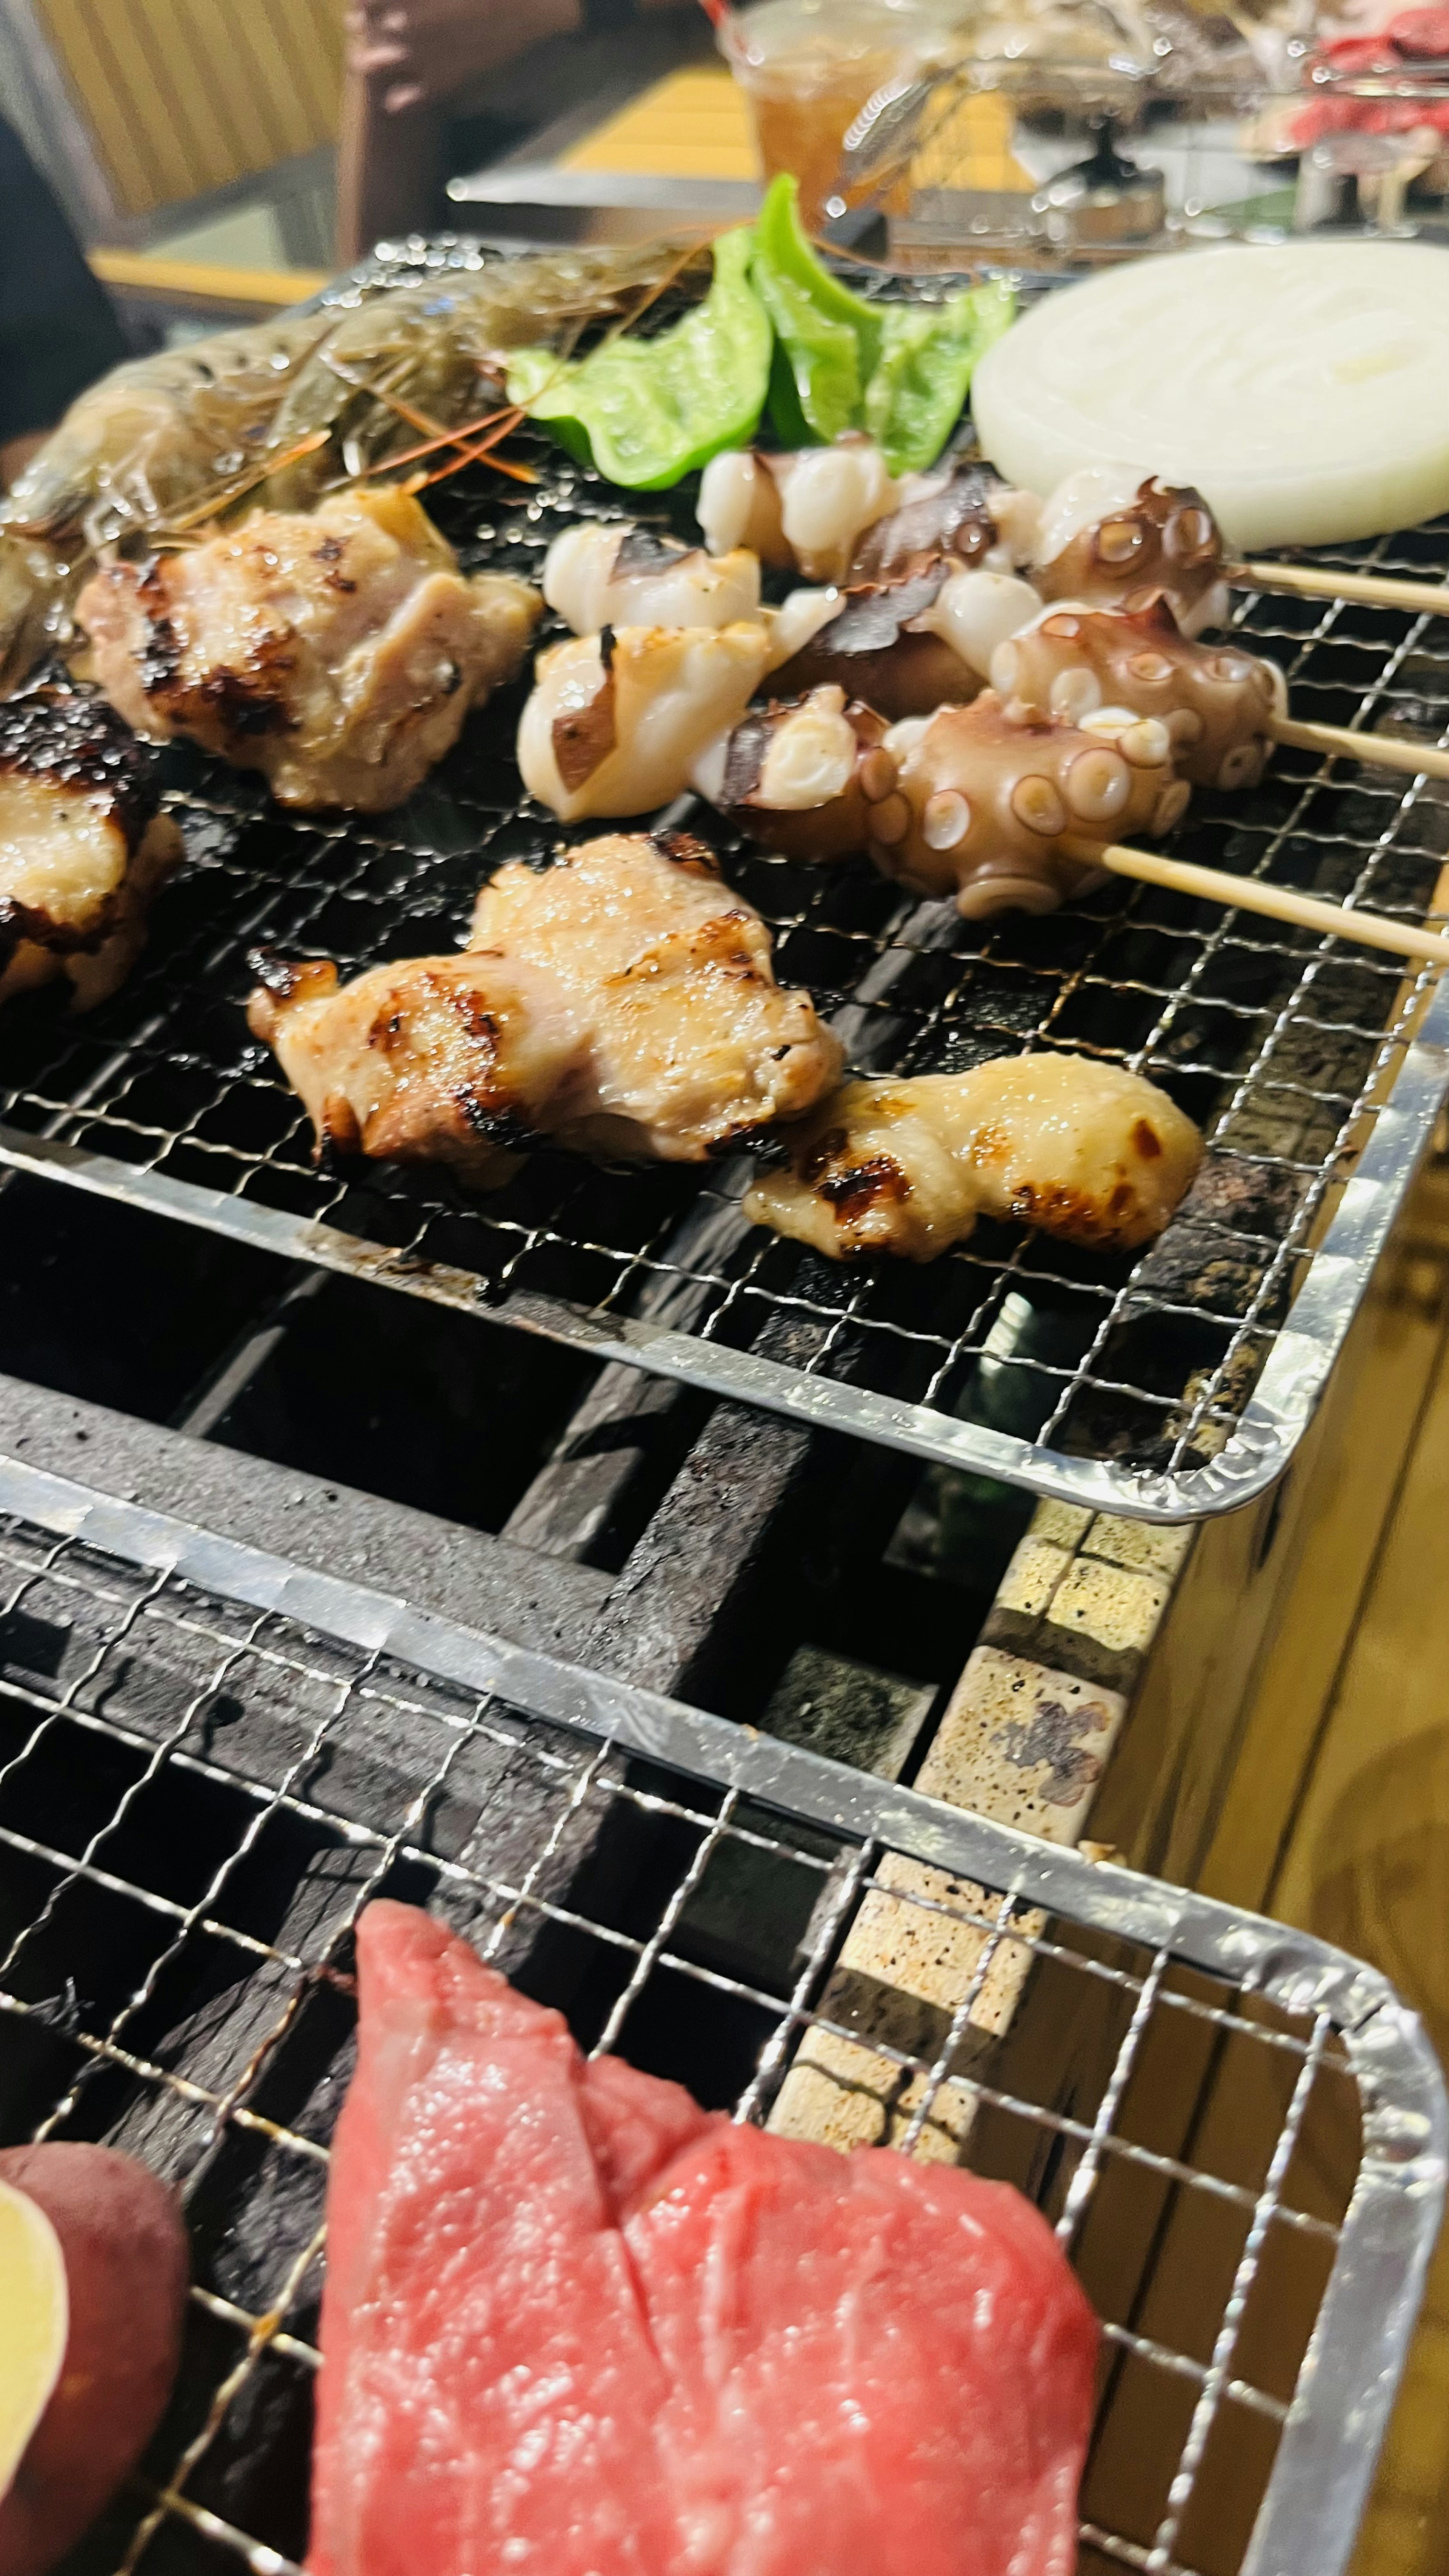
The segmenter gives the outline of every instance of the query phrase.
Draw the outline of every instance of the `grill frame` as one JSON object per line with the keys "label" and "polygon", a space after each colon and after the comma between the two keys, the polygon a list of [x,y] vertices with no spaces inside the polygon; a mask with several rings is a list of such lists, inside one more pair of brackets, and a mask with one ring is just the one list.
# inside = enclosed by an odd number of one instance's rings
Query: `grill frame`
{"label": "grill frame", "polygon": [[[1165,1970],[1199,1969],[1228,1989],[1222,2006],[1167,1993],[1180,2014],[1288,2053],[1299,2070],[1262,2187],[1251,2193],[1189,2166],[1208,2195],[1244,2204],[1250,2231],[1234,2285],[1240,2315],[1271,2209],[1303,2206],[1282,2196],[1298,2101],[1334,2035],[1364,2102],[1363,2154],[1338,2234],[1333,2266],[1291,2404],[1269,2399],[1235,2376],[1232,2332],[1187,2372],[1197,2385],[1192,2438],[1196,2462],[1223,2403],[1270,2413],[1283,2429],[1241,2576],[1337,2576],[1347,2559],[1405,2353],[1444,2196],[1449,2107],[1428,2040],[1381,1976],[1304,1934],[1098,1862],[742,1729],[682,1702],[506,1642],[182,1522],[0,1457],[0,1501],[8,1549],[23,1528],[36,1569],[5,1589],[8,1604],[55,1568],[124,1570],[112,1633],[53,1698],[31,1692],[42,1726],[74,1706],[114,1646],[133,1643],[151,1604],[198,1627],[209,1606],[218,1658],[151,1767],[173,1760],[202,1700],[236,1674],[260,1633],[319,1683],[310,1741],[322,1742],[361,1680],[382,1697],[445,1688],[451,1713],[434,1712],[455,1747],[473,1742],[492,1708],[545,1761],[548,1744],[579,1743],[579,1769],[545,1842],[542,1827],[522,1900],[553,1921],[598,1920],[568,1878],[546,1875],[593,1790],[704,1830],[651,1934],[626,1942],[636,1961],[596,2044],[612,2045],[632,1994],[663,1961],[681,1905],[722,1840],[798,1855],[797,1829],[816,1829],[853,1856],[821,1877],[794,1989],[761,1996],[738,1976],[693,1966],[702,1985],[769,2002],[777,2031],[738,2110],[758,2113],[799,2038],[823,2027],[813,2004],[841,1926],[861,1895],[921,1906],[952,1931],[968,1925],[985,1939],[951,2017],[951,2045],[973,2027],[994,1959],[1025,1949],[1053,1959],[1062,1925],[1096,1932],[1150,1955],[1151,1968],[1130,1978],[1101,1962],[1091,1972],[1108,1989],[1121,1986],[1123,2026],[1058,2229],[1065,2236],[1092,2198],[1079,2184],[1109,2153],[1151,2163],[1116,2127],[1118,2104]],[[115,2564],[146,2566],[151,2529],[184,2527],[256,2576],[291,2576],[293,2562],[166,2482]],[[899,2064],[966,2090],[989,2107],[1006,2101],[1066,2139],[1073,2123],[1046,2098],[993,2092],[992,2069],[924,2044]],[[278,2317],[246,2317],[202,2286],[198,2307],[244,2339],[248,2369],[273,2349],[306,2367],[307,2349]],[[395,1823],[354,1810],[353,1838],[381,1853],[401,1851],[453,1758],[435,1759]],[[1110,2563],[1177,2574],[1174,2535],[1191,2500],[1188,2480],[1154,2549],[1088,2528],[1087,2544]],[[240,2080],[213,2104],[218,2132],[266,2130]],[[1120,2351],[1181,2373],[1184,2356],[1152,2352],[1133,2328],[1108,2327]],[[12,1994],[8,1970],[24,1939],[12,1944],[0,2009],[54,2020],[54,2005]],[[273,2036],[314,1985],[304,1977],[272,1994]],[[1305,2036],[1243,2019],[1245,1996],[1310,2029]],[[120,1736],[125,1722],[95,1706],[85,1718],[93,1734]],[[504,1947],[522,1909],[514,1900],[496,1917],[494,1947]],[[327,1978],[342,1924],[333,1926],[312,1976]],[[261,1786],[258,1816],[275,1815],[288,1792]],[[166,2567],[219,2563],[204,2545],[193,2560],[162,2552]],[[640,1788],[619,1767],[637,1756],[651,1766]],[[258,1973],[284,1957],[253,1940]],[[325,2150],[288,2130],[282,2134],[315,2161]],[[1295,2227],[1334,2234],[1323,2217],[1298,2217]],[[347,1918],[382,1874],[380,1860]],[[660,1795],[659,1769],[681,1785]],[[921,1872],[948,1873],[948,1893]]]}
{"label": "grill frame", "polygon": [[[741,1251],[744,1157],[707,1172],[689,1206],[624,1173],[607,1183],[619,1210],[569,1228],[586,1166],[540,1152],[556,1201],[475,1200],[468,1221],[477,1267],[433,1250],[459,1233],[459,1193],[411,1175],[303,1178],[296,1116],[253,1151],[247,1121],[281,1080],[223,1035],[198,1044],[157,953],[68,1045],[37,1029],[29,1083],[10,1013],[0,1053],[0,1163],[559,1341],[582,1351],[1066,1502],[1167,1524],[1235,1510],[1277,1481],[1308,1423],[1449,1089],[1449,996],[1358,950],[1120,884],[1047,924],[960,925],[950,907],[891,898],[864,861],[813,871],[751,852],[698,807],[687,813],[774,928],[782,979],[815,986],[861,1071],[928,1069],[1021,1045],[1074,1046],[1143,1069],[1212,1104],[1229,1138],[1216,1170],[1260,1188],[1255,1219],[1187,1205],[1200,1247],[1176,1288],[1144,1285],[1151,1262],[1087,1265],[1040,1238],[989,1227],[903,1288],[904,1263],[838,1270],[762,1234]],[[386,925],[355,952],[333,937],[344,969],[447,942],[487,864],[599,828],[559,826],[500,782],[509,700],[481,721],[489,746],[445,765],[418,820],[282,818],[245,782],[186,753],[168,755],[171,807],[202,835],[201,871],[220,906],[215,939],[195,916],[173,953],[206,1002],[239,1003],[244,920],[277,913],[288,866],[312,887],[292,916],[315,921],[367,887],[363,915]],[[1320,890],[1420,919],[1442,894],[1424,871],[1449,855],[1449,800],[1433,781],[1344,784],[1328,765],[1279,751],[1266,789],[1245,800],[1203,799],[1177,838],[1197,856],[1263,876],[1317,870]],[[1402,714],[1449,739],[1449,664],[1428,650],[1429,619],[1245,596],[1234,621],[1247,640],[1279,652],[1302,712],[1366,726]],[[468,562],[535,571],[548,538],[577,515],[622,517],[627,499],[535,443],[544,482],[526,504],[465,473],[441,487],[438,516]],[[1315,558],[1414,574],[1441,570],[1449,532],[1444,524]],[[363,286],[480,264],[477,245],[410,242],[363,273]],[[168,1053],[210,1102],[164,1127],[133,1111]],[[980,1386],[988,1374],[1046,1394],[1035,1433],[1000,1427]],[[1286,1104],[1317,1140],[1308,1156],[1261,1147],[1263,1119]],[[1023,1294],[1044,1342],[999,1345],[1007,1308]],[[689,485],[637,514],[692,531]],[[1247,1284],[1225,1305],[1200,1280],[1236,1263]],[[833,988],[807,962],[820,950],[857,961]],[[1135,941],[1157,967],[1106,971]],[[929,980],[946,957],[957,988],[944,1002]],[[1427,810],[1432,849],[1404,848]],[[1341,1069],[1311,1074],[1337,1034]],[[414,910],[426,913],[432,938],[403,936]],[[1239,1150],[1230,1133],[1245,1118],[1261,1142]],[[1173,1343],[1199,1355],[1171,1380]],[[219,1142],[223,1108],[244,1141]],[[1069,1363],[1050,1340],[1064,1316]]]}

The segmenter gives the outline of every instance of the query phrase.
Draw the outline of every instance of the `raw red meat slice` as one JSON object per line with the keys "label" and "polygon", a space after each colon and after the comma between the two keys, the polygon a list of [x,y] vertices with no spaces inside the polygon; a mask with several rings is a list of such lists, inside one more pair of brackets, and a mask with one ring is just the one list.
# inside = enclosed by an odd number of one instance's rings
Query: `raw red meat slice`
{"label": "raw red meat slice", "polygon": [[876,2149],[845,2158],[705,2115],[685,2093],[611,2060],[585,2065],[559,2017],[525,2000],[426,1915],[379,1901],[359,1925],[360,2054],[334,2148],[313,2502],[312,2576],[967,2576],[1068,2576],[1075,2559],[1075,2494],[1090,2421],[1097,2336],[1090,2310],[1042,2218],[1011,2188]]}

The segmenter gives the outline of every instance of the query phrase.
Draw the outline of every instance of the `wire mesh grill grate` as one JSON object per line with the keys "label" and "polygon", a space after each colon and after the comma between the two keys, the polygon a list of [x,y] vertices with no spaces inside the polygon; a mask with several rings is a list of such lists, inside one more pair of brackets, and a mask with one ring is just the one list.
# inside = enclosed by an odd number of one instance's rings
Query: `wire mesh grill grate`
{"label": "wire mesh grill grate", "polygon": [[[142,2156],[182,2189],[196,2265],[186,2355],[175,2401],[143,2469],[73,2561],[78,2570],[289,2572],[301,2561],[328,2141],[352,2063],[351,1931],[378,1892],[429,1905],[534,1995],[564,2008],[581,2043],[686,2082],[704,2103],[800,2129],[798,2085],[849,2084],[865,2050],[894,2077],[898,2142],[1018,2184],[1051,2218],[1105,2323],[1104,2372],[1083,2502],[1082,2569],[1233,2576],[1276,2514],[1274,2568],[1328,2576],[1346,2554],[1374,2442],[1363,2424],[1387,2409],[1442,2188],[1442,2110],[1429,2059],[1380,1981],[1309,1942],[1108,1870],[612,1685],[608,1725],[563,1723],[486,1688],[489,1643],[435,1624],[447,1672],[423,1671],[394,1653],[376,1597],[329,1585],[338,1634],[277,1611],[274,1561],[223,1548],[237,1597],[192,1579],[178,1525],[100,1505],[108,1546],[77,1536],[76,1491],[34,1478],[57,1509],[0,1520],[0,2099],[8,2138],[98,2137]],[[951,1967],[950,1994],[892,1998],[835,1966],[844,1936],[872,1912]],[[1314,2513],[1348,2479],[1348,2520],[1315,2530],[1294,2501],[1304,2440],[1313,2448]],[[569,1669],[495,1645],[502,1675],[566,1683]],[[1376,2264],[1344,2290],[1370,2205],[1378,2210]],[[1321,2348],[1332,2312],[1332,2350],[1359,2402],[1323,2384]],[[117,1554],[113,1536],[145,1522],[149,1545]]]}
{"label": "wire mesh grill grate", "polygon": [[[1015,1048],[1072,1049],[1144,1070],[1173,1093],[1211,1140],[1205,1171],[1166,1236],[1134,1263],[1082,1254],[992,1223],[935,1264],[841,1268],[743,1223],[738,1203],[751,1166],[742,1155],[705,1170],[602,1168],[544,1149],[503,1192],[472,1199],[445,1179],[381,1166],[316,1173],[300,1107],[244,1027],[249,947],[336,956],[343,970],[456,945],[483,877],[507,857],[539,855],[561,837],[555,820],[521,798],[510,749],[518,692],[473,720],[457,753],[399,815],[325,822],[282,817],[250,782],[177,749],[165,761],[191,864],[157,904],[151,945],[126,989],[90,1019],[63,1019],[50,996],[21,1000],[0,1016],[0,1156],[655,1367],[1082,1501],[1179,1518],[1241,1501],[1282,1466],[1340,1339],[1375,1245],[1332,1233],[1340,1287],[1280,1375],[1269,1365],[1347,1178],[1368,1146],[1387,1221],[1431,1122],[1443,1070],[1422,1047],[1390,1143],[1370,1134],[1415,1036],[1428,983],[1369,953],[1122,883],[1049,919],[964,925],[950,906],[903,897],[862,860],[834,868],[797,867],[735,841],[703,810],[690,817],[773,929],[780,980],[810,987],[861,1071],[957,1070]],[[1368,771],[1348,780],[1287,749],[1251,795],[1200,795],[1176,845],[1190,858],[1417,920],[1433,910],[1449,843],[1449,788]],[[1284,663],[1300,714],[1440,737],[1449,729],[1449,648],[1443,627],[1390,610],[1252,597],[1241,605],[1241,630]],[[537,574],[548,541],[580,514],[618,514],[621,498],[538,444],[534,490],[462,474],[440,487],[437,513],[467,561]],[[1449,531],[1443,523],[1330,558],[1442,576]],[[694,534],[688,489],[647,500],[642,515]]]}

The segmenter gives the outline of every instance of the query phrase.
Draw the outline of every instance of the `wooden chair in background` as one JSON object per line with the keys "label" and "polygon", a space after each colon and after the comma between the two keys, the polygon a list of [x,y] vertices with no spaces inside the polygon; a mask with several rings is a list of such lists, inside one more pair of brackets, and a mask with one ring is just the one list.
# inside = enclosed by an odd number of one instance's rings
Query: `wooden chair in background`
{"label": "wooden chair in background", "polygon": [[135,244],[162,208],[208,198],[332,143],[336,135],[342,64],[340,0],[0,0],[0,60],[12,113],[45,163],[86,239]]}

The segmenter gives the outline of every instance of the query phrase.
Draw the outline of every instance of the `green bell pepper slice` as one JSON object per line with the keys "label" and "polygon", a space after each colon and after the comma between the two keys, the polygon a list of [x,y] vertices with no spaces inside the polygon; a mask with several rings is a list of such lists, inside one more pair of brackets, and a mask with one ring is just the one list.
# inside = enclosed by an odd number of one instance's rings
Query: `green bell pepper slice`
{"label": "green bell pepper slice", "polygon": [[1016,305],[1010,290],[995,284],[959,293],[932,307],[867,302],[838,280],[818,259],[799,223],[797,181],[783,174],[770,185],[756,228],[752,278],[777,334],[768,401],[775,432],[786,447],[831,440],[847,429],[866,429],[878,440],[893,474],[926,469],[939,455],[961,415],[976,360],[1011,323]]}
{"label": "green bell pepper slice", "polygon": [[865,386],[882,344],[878,311],[841,283],[819,262],[799,224],[797,181],[781,173],[767,191],[756,227],[752,279],[776,333],[776,362],[771,376],[770,409],[776,433],[787,446],[830,440],[859,422]]}
{"label": "green bell pepper slice", "polygon": [[592,462],[611,482],[635,490],[667,489],[722,450],[751,444],[765,403],[772,356],[771,324],[750,285],[752,230],[744,228],[725,233],[714,244],[714,277],[704,300],[677,324],[649,340],[622,333],[575,362],[542,348],[510,353],[508,393],[582,462]]}
{"label": "green bell pepper slice", "polygon": [[882,338],[879,357],[864,391],[863,424],[880,446],[893,476],[928,469],[940,454],[962,413],[976,362],[1007,329],[1015,315],[1015,298],[1009,289],[994,283],[953,295],[936,307],[887,306],[881,309]]}

